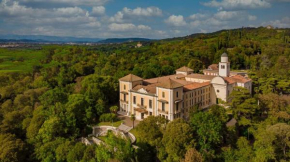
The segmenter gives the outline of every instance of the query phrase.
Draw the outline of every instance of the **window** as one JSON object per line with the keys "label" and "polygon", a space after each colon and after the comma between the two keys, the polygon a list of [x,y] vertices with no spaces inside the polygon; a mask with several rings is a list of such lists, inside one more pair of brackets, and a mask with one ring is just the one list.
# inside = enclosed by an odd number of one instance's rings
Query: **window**
{"label": "window", "polygon": [[225,65],[221,65],[221,69],[225,69]]}
{"label": "window", "polygon": [[221,91],[217,90],[217,94],[218,93]]}
{"label": "window", "polygon": [[152,100],[149,100],[149,108],[152,108]]}
{"label": "window", "polygon": [[124,90],[126,90],[126,85],[124,85]]}
{"label": "window", "polygon": [[165,103],[162,103],[162,111],[165,111]]}
{"label": "window", "polygon": [[177,112],[179,108],[179,104],[177,102],[176,106],[176,110]]}
{"label": "window", "polygon": [[122,94],[124,95],[123,98],[124,96],[124,101],[126,101],[126,94]]}
{"label": "window", "polygon": [[165,92],[162,92],[162,97],[165,98]]}
{"label": "window", "polygon": [[136,104],[136,96],[133,96],[133,103]]}
{"label": "window", "polygon": [[149,115],[152,116],[152,112],[149,112]]}
{"label": "window", "polygon": [[178,92],[176,92],[176,96],[178,99]]}
{"label": "window", "polygon": [[145,105],[144,104],[144,100],[145,99],[141,98],[141,106]]}

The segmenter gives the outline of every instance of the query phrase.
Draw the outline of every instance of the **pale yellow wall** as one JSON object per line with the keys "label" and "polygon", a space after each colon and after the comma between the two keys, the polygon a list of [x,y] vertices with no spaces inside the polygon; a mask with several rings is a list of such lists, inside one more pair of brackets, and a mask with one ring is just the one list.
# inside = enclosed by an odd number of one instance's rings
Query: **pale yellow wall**
{"label": "pale yellow wall", "polygon": [[[128,93],[126,96],[126,101],[130,100],[129,99],[129,95],[128,94],[129,94],[130,86],[131,83],[127,82],[124,82],[120,81],[119,84],[120,99],[120,100],[124,100],[124,96],[123,93],[120,92],[127,92]],[[127,87],[124,87],[125,86]]]}
{"label": "pale yellow wall", "polygon": [[[132,92],[131,95],[132,93],[131,98],[131,100],[133,107],[139,107],[138,104],[141,105],[141,98],[145,99],[144,100],[144,104],[143,104],[146,108],[147,109],[151,111],[153,111],[155,108],[155,100],[153,96],[143,94]],[[149,104],[149,100],[152,100],[152,106],[150,109]],[[133,99],[135,95],[136,97],[136,102],[134,105],[134,101]]]}
{"label": "pale yellow wall", "polygon": [[193,90],[185,93],[184,96],[184,117],[187,118],[189,117],[189,114],[190,108],[194,107],[194,105],[201,103],[203,104],[199,106],[201,109],[206,108],[210,106],[214,103],[215,98],[212,94],[212,89],[211,85],[210,85],[196,89]]}
{"label": "pale yellow wall", "polygon": [[[161,100],[159,99],[167,101],[168,103],[165,104],[165,112],[166,110],[169,114],[169,110],[170,106],[169,108],[170,96],[170,90],[168,89],[158,88],[158,96],[157,100]],[[157,102],[158,108],[159,110],[157,111],[162,110],[162,102],[158,101]],[[162,93],[163,91],[165,95],[163,98]]]}
{"label": "pale yellow wall", "polygon": [[[178,113],[182,111],[182,102],[177,103],[179,104],[178,106],[179,108],[177,112],[176,107],[175,101],[178,100],[183,100],[183,87],[182,87],[180,88],[173,89],[173,102],[172,100],[173,106],[173,112],[174,114]],[[176,94],[176,93],[178,92],[178,98]]]}

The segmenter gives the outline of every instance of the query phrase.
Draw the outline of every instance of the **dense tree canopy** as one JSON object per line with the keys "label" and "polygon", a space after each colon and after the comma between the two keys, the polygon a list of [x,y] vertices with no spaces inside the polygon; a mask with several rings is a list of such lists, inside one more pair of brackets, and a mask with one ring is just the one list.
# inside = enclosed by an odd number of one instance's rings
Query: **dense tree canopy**
{"label": "dense tree canopy", "polygon": [[[12,65],[17,67],[19,61],[26,59],[25,55],[29,52],[41,55],[32,57],[39,59],[32,64],[27,64],[27,70],[6,73],[2,71],[5,66],[0,68],[0,146],[0,161],[129,161],[178,161],[182,160],[189,161],[193,159],[197,161],[290,161],[289,135],[290,113],[290,54],[289,29],[270,29],[261,28],[245,28],[218,32],[207,34],[197,34],[181,38],[144,42],[142,48],[135,48],[135,42],[117,44],[89,46],[65,45],[43,45],[38,49],[1,49],[1,56],[12,54],[14,58],[9,60]],[[75,141],[79,138],[86,136],[91,133],[91,126],[99,123],[101,115],[110,113],[114,114],[119,109],[115,107],[118,103],[118,79],[130,73],[146,78],[173,74],[176,69],[184,66],[188,66],[198,72],[212,64],[220,62],[220,55],[225,52],[228,54],[232,70],[246,70],[253,82],[253,94],[242,88],[235,88],[230,98],[230,102],[224,104],[228,109],[218,106],[209,107],[208,111],[194,111],[188,121],[176,120],[170,123],[161,117],[150,117],[141,122],[134,130],[137,137],[136,145],[140,148],[135,151],[129,142],[114,136],[109,137],[108,146],[87,146]],[[234,126],[226,127],[226,123],[234,118],[237,122]]]}

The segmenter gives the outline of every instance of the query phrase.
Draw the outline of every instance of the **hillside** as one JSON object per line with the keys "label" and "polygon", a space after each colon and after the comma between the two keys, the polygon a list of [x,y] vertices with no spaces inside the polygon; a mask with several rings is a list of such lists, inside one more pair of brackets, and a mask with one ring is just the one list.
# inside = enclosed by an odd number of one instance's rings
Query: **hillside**
{"label": "hillside", "polygon": [[[225,30],[207,34],[196,34],[179,38],[142,42],[143,46],[135,49],[136,42],[131,42],[112,44],[104,44],[95,46],[59,45],[44,45],[36,49],[0,49],[0,145],[4,146],[0,156],[0,161],[108,161],[113,159],[119,161],[179,161],[189,157],[193,157],[205,161],[290,161],[289,133],[290,129],[290,29],[267,29],[262,27]],[[81,137],[86,137],[93,132],[91,126],[106,124],[111,125],[121,123],[114,118],[114,106],[118,106],[119,98],[119,90],[118,79],[130,73],[137,75],[143,78],[150,78],[173,74],[178,67],[187,66],[198,72],[209,65],[220,62],[220,55],[225,52],[228,54],[232,70],[248,70],[253,83],[253,95],[242,89],[236,89],[231,96],[232,101],[226,104],[228,109],[218,106],[210,107],[207,112],[200,111],[198,106],[194,106],[190,110],[192,114],[188,121],[177,119],[169,123],[164,118],[153,117],[142,121],[132,132],[137,138],[136,144],[140,149],[135,151],[131,144],[126,140],[110,136],[106,146],[86,146],[75,140]],[[238,123],[228,128],[227,124],[233,117]]]}

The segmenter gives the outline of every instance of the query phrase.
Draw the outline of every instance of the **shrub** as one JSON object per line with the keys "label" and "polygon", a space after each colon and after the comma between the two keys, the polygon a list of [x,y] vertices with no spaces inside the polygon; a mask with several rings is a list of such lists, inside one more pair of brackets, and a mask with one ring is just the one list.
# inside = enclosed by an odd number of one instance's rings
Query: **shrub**
{"label": "shrub", "polygon": [[112,113],[104,113],[106,114],[102,114],[100,117],[100,121],[102,122],[106,122],[117,121],[117,115]]}

